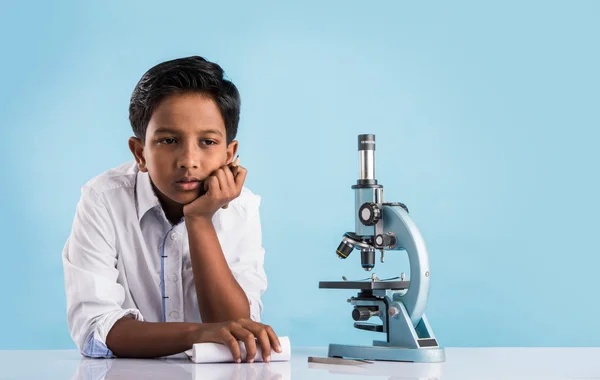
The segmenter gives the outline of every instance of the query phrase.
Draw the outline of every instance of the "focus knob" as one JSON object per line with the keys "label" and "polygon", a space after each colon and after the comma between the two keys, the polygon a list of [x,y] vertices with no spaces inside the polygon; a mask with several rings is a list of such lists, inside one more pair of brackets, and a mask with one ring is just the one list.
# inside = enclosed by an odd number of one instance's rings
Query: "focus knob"
{"label": "focus knob", "polygon": [[394,234],[393,233],[390,233],[386,234],[380,234],[375,237],[375,243],[377,247],[395,247],[396,243],[396,238]]}
{"label": "focus knob", "polygon": [[370,202],[363,204],[360,208],[358,214],[359,214],[359,218],[362,223],[367,226],[372,226],[376,225],[381,218],[381,211],[377,204]]}
{"label": "focus knob", "polygon": [[362,307],[356,307],[352,312],[352,318],[356,321],[365,321],[369,319],[372,315],[370,310],[366,308]]}

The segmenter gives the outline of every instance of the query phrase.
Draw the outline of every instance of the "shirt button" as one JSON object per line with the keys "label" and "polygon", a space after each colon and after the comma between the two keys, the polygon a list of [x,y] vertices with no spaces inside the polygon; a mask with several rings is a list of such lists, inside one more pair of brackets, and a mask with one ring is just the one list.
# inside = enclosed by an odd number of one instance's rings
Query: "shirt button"
{"label": "shirt button", "polygon": [[179,239],[179,234],[175,232],[173,232],[170,234],[170,238],[175,241]]}
{"label": "shirt button", "polygon": [[176,311],[171,311],[169,314],[170,317],[174,319],[177,319],[179,317],[179,313]]}
{"label": "shirt button", "polygon": [[178,280],[178,275],[176,273],[172,273],[170,276],[171,281],[173,282],[177,282]]}

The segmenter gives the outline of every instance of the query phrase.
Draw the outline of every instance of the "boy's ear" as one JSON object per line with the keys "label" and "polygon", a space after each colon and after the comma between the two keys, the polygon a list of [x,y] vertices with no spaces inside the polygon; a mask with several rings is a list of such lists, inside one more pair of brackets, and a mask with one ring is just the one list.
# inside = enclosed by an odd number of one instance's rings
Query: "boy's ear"
{"label": "boy's ear", "polygon": [[238,140],[234,140],[228,144],[227,149],[227,158],[226,163],[229,164],[233,161],[236,156],[236,154],[238,150]]}
{"label": "boy's ear", "polygon": [[135,137],[129,137],[128,144],[130,149],[135,159],[138,166],[139,170],[143,172],[147,172],[146,163],[143,152],[144,150],[144,145],[141,140]]}

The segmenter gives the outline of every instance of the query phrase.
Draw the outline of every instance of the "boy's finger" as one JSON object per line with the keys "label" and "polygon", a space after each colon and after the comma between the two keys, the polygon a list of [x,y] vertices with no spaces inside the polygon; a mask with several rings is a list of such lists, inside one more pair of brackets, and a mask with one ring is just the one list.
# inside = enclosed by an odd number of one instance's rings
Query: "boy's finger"
{"label": "boy's finger", "polygon": [[220,338],[223,340],[221,340],[224,345],[228,347],[232,355],[233,360],[237,363],[241,363],[241,354],[239,345],[237,340],[229,331],[225,330],[224,334],[225,335]]}
{"label": "boy's finger", "polygon": [[269,326],[268,325],[264,325],[264,327],[269,337],[270,342],[272,347],[273,347],[276,352],[281,353],[282,351],[281,344],[276,334],[273,329]]}
{"label": "boy's finger", "polygon": [[[230,167],[226,165],[222,167],[222,168],[225,173],[225,175],[227,179],[227,189],[229,189],[230,190],[225,193],[229,195],[229,191],[234,192],[236,189],[235,180],[232,172]],[[223,209],[227,209],[229,205],[229,203],[227,203],[223,206],[222,207]],[[225,191],[223,187],[221,188]]]}
{"label": "boy's finger", "polygon": [[215,173],[215,175],[218,179],[219,183],[219,187],[221,191],[225,191],[228,187],[228,182],[227,177],[223,168],[219,168]]}
{"label": "boy's finger", "polygon": [[239,166],[229,166],[230,169],[232,173],[234,178],[237,176],[239,170]]}
{"label": "boy's finger", "polygon": [[257,338],[259,344],[261,348],[263,360],[266,362],[269,362],[271,357],[271,344],[269,336],[265,328],[259,324],[258,324],[260,328],[257,335],[256,334]]}
{"label": "boy's finger", "polygon": [[236,186],[234,176],[232,170],[233,169],[228,166],[227,165],[223,167],[223,170],[227,179],[227,186],[232,190],[236,188]]}
{"label": "boy's finger", "polygon": [[211,191],[211,193],[219,192],[220,190],[219,181],[217,177],[213,175],[209,177],[204,181],[205,185],[205,191]]}
{"label": "boy's finger", "polygon": [[256,344],[255,337],[252,332],[238,324],[235,324],[231,330],[234,336],[239,340],[243,341],[245,345],[246,351],[246,362],[252,363],[256,355],[256,351],[257,349]]}
{"label": "boy's finger", "polygon": [[235,182],[237,190],[241,191],[242,188],[246,178],[247,173],[246,169],[240,166],[239,168],[238,166],[238,172],[235,178]]}
{"label": "boy's finger", "polygon": [[232,175],[230,169],[226,166],[222,166],[217,172],[219,173],[219,177],[221,192],[221,198],[226,198],[224,199],[229,200],[235,195],[237,188],[236,190],[235,182]]}
{"label": "boy's finger", "polygon": [[257,341],[261,349],[263,359],[266,363],[270,361],[271,353],[271,343],[269,335],[266,329],[265,330],[265,325],[251,321],[249,321],[244,327],[252,332],[257,339]]}

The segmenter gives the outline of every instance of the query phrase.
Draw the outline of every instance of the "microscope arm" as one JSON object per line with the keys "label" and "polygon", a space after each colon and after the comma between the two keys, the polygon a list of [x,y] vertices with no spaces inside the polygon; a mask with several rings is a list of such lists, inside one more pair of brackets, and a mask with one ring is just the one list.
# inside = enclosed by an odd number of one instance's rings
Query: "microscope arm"
{"label": "microscope arm", "polygon": [[427,249],[423,238],[417,227],[410,216],[401,206],[395,205],[383,205],[384,233],[391,232],[396,235],[397,242],[396,247],[392,250],[406,250],[410,264],[410,282],[409,287],[405,294],[401,296],[398,294],[394,295],[394,300],[398,301],[403,303],[410,317],[412,324],[416,327],[423,315],[427,304],[429,292],[429,281],[430,277],[428,255]]}

